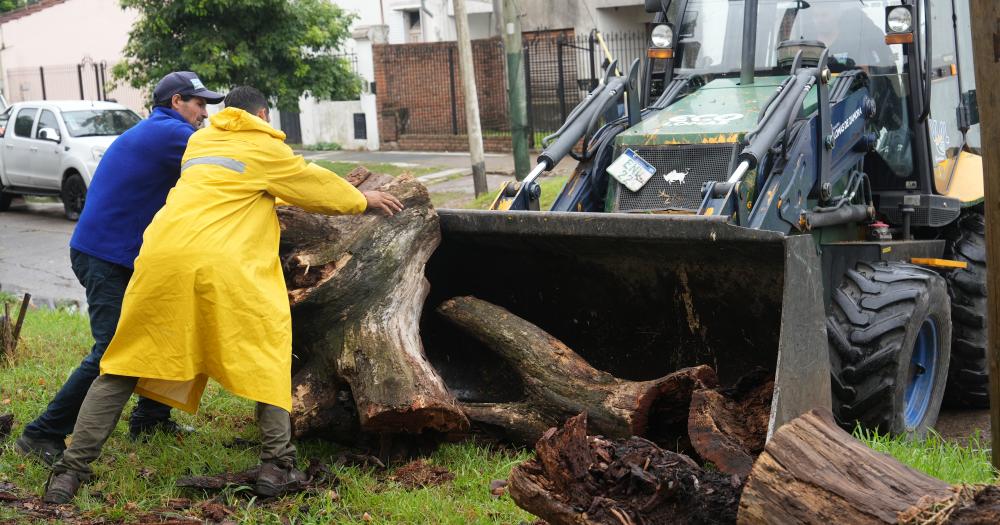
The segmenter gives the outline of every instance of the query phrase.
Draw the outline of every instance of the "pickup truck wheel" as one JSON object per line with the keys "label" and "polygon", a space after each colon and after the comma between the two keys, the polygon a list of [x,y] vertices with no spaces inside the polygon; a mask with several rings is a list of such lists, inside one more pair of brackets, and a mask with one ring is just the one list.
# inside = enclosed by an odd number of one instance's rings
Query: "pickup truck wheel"
{"label": "pickup truck wheel", "polygon": [[70,220],[74,221],[78,220],[83,209],[86,197],[87,189],[83,177],[76,173],[71,173],[64,181],[62,185],[61,198],[64,205],[65,216]]}
{"label": "pickup truck wheel", "polygon": [[936,423],[947,381],[952,337],[952,313],[946,282],[940,275],[923,268],[901,262],[859,263],[855,269],[847,272],[842,283],[834,293],[827,327],[831,345],[831,366],[835,413],[841,425],[850,430],[857,424],[868,430],[877,430],[882,433],[922,436]]}
{"label": "pickup truck wheel", "polygon": [[0,192],[0,212],[7,211],[16,195],[5,193]]}

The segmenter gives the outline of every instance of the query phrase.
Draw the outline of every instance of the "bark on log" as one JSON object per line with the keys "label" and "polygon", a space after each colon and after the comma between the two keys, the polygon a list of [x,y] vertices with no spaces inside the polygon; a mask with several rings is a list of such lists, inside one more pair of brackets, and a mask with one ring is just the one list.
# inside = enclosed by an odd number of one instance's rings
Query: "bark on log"
{"label": "bark on log", "polygon": [[704,471],[688,457],[664,450],[640,437],[613,441],[586,435],[586,413],[568,420],[562,429],[549,429],[536,445],[537,459],[520,464],[512,470],[508,485],[509,494],[520,507],[542,518],[553,525],[628,524],[653,523],[718,524],[734,523],[736,517],[740,483],[738,479],[715,471]]}
{"label": "bark on log", "polygon": [[[354,216],[323,216],[292,207],[280,207],[278,214],[282,229],[281,256],[292,309],[293,351],[297,358],[293,380],[293,420],[296,436],[334,427],[334,435],[349,435],[360,430],[378,432],[464,431],[469,422],[425,356],[419,334],[419,319],[429,286],[424,276],[424,265],[440,241],[439,223],[425,187],[408,176],[393,178],[356,170],[348,177],[362,190],[377,188],[397,196],[406,209],[390,218],[370,213]],[[356,404],[357,417],[352,416]]]}
{"label": "bark on log", "polygon": [[499,404],[479,403],[462,405],[471,420],[507,431],[509,437],[523,443],[533,443],[547,429],[578,413],[586,412],[591,432],[611,437],[625,437],[644,434],[648,428],[650,412],[656,407],[658,419],[687,421],[692,390],[716,386],[717,379],[713,370],[706,366],[686,368],[657,379],[646,381],[626,381],[594,368],[563,343],[538,327],[500,307],[473,297],[458,297],[444,302],[437,310],[446,319],[483,343],[510,363],[523,380],[525,397],[520,402]]}
{"label": "bark on log", "polygon": [[897,523],[897,514],[916,504],[924,495],[939,501],[952,495],[948,484],[905,466],[887,455],[875,452],[839,428],[829,412],[812,411],[778,429],[755,464],[744,488],[739,508],[740,525],[797,523],[826,525],[832,523],[873,524]]}

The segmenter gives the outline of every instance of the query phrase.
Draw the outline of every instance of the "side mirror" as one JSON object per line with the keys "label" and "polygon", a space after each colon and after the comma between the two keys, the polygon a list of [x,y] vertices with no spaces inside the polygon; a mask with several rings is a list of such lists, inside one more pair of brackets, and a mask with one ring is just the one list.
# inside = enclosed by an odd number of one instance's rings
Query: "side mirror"
{"label": "side mirror", "polygon": [[975,89],[962,93],[961,98],[961,103],[958,109],[958,120],[960,128],[968,128],[976,124],[980,123],[980,117],[977,98],[977,93]]}
{"label": "side mirror", "polygon": [[44,140],[56,142],[60,142],[61,138],[57,130],[50,128],[41,128],[38,132],[38,138]]}

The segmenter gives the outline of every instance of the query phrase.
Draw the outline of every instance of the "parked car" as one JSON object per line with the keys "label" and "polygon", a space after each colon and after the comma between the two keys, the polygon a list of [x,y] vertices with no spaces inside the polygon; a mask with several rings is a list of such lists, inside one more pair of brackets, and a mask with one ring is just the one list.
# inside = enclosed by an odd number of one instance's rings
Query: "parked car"
{"label": "parked car", "polygon": [[0,212],[7,210],[14,198],[25,195],[56,196],[63,201],[66,217],[71,220],[77,220],[83,207],[90,181],[105,150],[116,138],[141,120],[139,115],[122,105],[104,101],[33,101],[15,103],[0,114]]}

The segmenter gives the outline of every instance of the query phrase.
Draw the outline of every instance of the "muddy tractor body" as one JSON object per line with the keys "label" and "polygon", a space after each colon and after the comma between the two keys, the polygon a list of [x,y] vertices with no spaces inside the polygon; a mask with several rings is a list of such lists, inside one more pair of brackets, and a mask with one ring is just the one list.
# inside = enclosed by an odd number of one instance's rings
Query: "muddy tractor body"
{"label": "muddy tractor body", "polygon": [[[473,295],[500,305],[562,339],[594,365],[622,377],[644,379],[696,364],[712,364],[725,384],[759,366],[775,374],[771,429],[813,407],[830,407],[844,426],[860,425],[895,433],[921,433],[934,424],[942,402],[981,407],[987,402],[985,350],[985,262],[982,215],[982,166],[978,151],[978,133],[966,2],[819,0],[647,0],[647,10],[657,13],[652,45],[646,62],[609,66],[604,80],[545,142],[535,170],[525,179],[502,188],[489,211],[440,210],[444,241],[426,269],[432,288],[429,305],[456,295]],[[445,377],[474,377],[461,368],[479,368],[482,382],[448,385],[470,401],[517,397],[517,381],[471,341],[431,341],[427,350]],[[570,154],[580,163],[549,211],[538,211],[538,177]],[[625,108],[621,117],[602,120],[618,104]]]}

